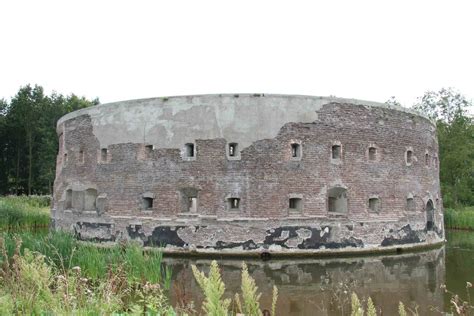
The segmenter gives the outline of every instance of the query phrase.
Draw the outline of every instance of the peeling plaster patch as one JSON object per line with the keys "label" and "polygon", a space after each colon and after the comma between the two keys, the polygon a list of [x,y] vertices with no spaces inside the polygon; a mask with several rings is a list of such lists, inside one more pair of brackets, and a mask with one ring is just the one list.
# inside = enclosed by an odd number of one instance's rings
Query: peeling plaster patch
{"label": "peeling plaster patch", "polygon": [[259,248],[256,245],[253,240],[249,240],[242,243],[236,242],[230,242],[218,241],[216,244],[216,249],[236,248],[240,248],[244,250],[251,250]]}
{"label": "peeling plaster patch", "polygon": [[302,229],[298,229],[296,232],[299,238],[304,239],[302,240],[310,238],[312,234],[312,231],[308,229],[300,228]]}
{"label": "peeling plaster patch", "polygon": [[326,234],[329,233],[329,227],[325,227],[324,229],[320,231],[320,237],[322,237]]}
{"label": "peeling plaster patch", "polygon": [[281,232],[281,233],[280,237],[275,238],[274,240],[276,240],[280,241],[285,240],[289,238],[289,233],[290,235],[289,231],[285,230],[284,230],[282,231]]}
{"label": "peeling plaster patch", "polygon": [[116,237],[112,233],[113,225],[108,223],[99,223],[81,222],[77,222],[74,226],[74,234],[77,239],[90,241],[103,242],[115,241]]}

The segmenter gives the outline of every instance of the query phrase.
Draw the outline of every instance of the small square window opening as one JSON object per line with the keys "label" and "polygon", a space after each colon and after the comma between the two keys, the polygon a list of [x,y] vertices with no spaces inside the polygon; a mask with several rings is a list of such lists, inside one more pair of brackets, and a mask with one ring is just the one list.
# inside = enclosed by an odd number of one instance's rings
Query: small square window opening
{"label": "small square window opening", "polygon": [[185,151],[186,157],[194,157],[195,155],[195,148],[194,144],[190,143],[189,143],[185,145],[186,149],[186,153]]}
{"label": "small square window opening", "polygon": [[377,149],[374,147],[370,147],[369,150],[369,160],[373,161],[376,160]]}
{"label": "small square window opening", "polygon": [[297,158],[301,157],[301,148],[300,144],[296,143],[292,143],[291,146],[291,154],[293,158]]}
{"label": "small square window opening", "polygon": [[300,198],[290,198],[289,201],[289,210],[292,211],[301,211],[302,207],[302,199]]}
{"label": "small square window opening", "polygon": [[153,207],[153,198],[148,197],[144,197],[143,200],[143,209],[146,210],[151,210]]}
{"label": "small square window opening", "polygon": [[239,209],[240,203],[240,198],[229,198],[228,200],[229,208],[234,210]]}
{"label": "small square window opening", "polygon": [[369,211],[371,212],[378,213],[380,210],[380,200],[377,198],[370,198],[369,201]]}
{"label": "small square window opening", "polygon": [[238,144],[236,143],[230,143],[229,146],[229,156],[231,157],[235,157],[237,154],[237,150]]}
{"label": "small square window opening", "polygon": [[107,148],[102,148],[101,151],[101,160],[102,162],[106,162],[107,160],[108,152]]}
{"label": "small square window opening", "polygon": [[341,157],[341,146],[339,145],[333,145],[332,148],[332,159],[340,159]]}
{"label": "small square window opening", "polygon": [[410,150],[409,149],[406,153],[406,162],[407,164],[411,164],[413,160],[413,152]]}

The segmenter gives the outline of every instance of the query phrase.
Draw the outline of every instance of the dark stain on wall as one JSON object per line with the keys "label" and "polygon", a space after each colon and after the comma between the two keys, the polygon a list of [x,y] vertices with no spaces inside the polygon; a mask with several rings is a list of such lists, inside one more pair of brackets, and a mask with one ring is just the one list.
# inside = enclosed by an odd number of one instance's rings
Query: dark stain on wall
{"label": "dark stain on wall", "polygon": [[417,231],[413,230],[409,224],[404,226],[397,232],[403,232],[403,237],[399,238],[394,237],[392,236],[384,238],[381,244],[381,246],[387,246],[398,245],[414,243],[418,243],[422,242]]}
{"label": "dark stain on wall", "polygon": [[[303,229],[311,231],[311,236],[298,245],[298,249],[318,249],[323,246],[328,249],[335,249],[347,247],[362,247],[364,243],[360,240],[352,237],[348,238],[344,238],[339,242],[329,241],[332,228],[329,226],[322,228],[330,230],[321,236],[321,229],[304,226],[285,226],[267,231],[267,235],[264,242],[266,246],[274,244],[279,245],[285,248],[290,248],[285,243],[292,238],[298,237],[297,230]],[[288,231],[288,237],[284,239],[281,239],[281,235],[282,231]]]}
{"label": "dark stain on wall", "polygon": [[177,233],[179,229],[185,228],[185,226],[159,226],[155,228],[150,236],[146,236],[142,231],[142,225],[128,225],[127,230],[128,234],[131,239],[139,239],[143,241],[144,246],[149,246],[164,247],[168,245],[173,246],[182,247],[187,244],[179,237]]}
{"label": "dark stain on wall", "polygon": [[178,230],[187,227],[185,226],[177,226],[173,227],[167,226],[157,226],[153,231],[151,236],[149,236],[147,242],[146,240],[144,246],[163,246],[170,245],[174,246],[181,247],[185,246],[186,244],[178,235]]}
{"label": "dark stain on wall", "polygon": [[253,240],[247,240],[249,241],[241,242],[232,242],[218,241],[216,244],[216,249],[235,248],[242,246],[243,249],[246,250],[251,250],[256,249],[258,248],[257,244],[255,244]]}
{"label": "dark stain on wall", "polygon": [[311,238],[304,240],[302,244],[298,245],[298,249],[317,249],[323,246],[327,249],[336,249],[348,247],[363,247],[363,242],[359,239],[352,237],[348,238],[344,238],[339,242],[333,242],[335,241],[329,242],[326,240],[329,238],[321,238],[318,233],[313,233]]}

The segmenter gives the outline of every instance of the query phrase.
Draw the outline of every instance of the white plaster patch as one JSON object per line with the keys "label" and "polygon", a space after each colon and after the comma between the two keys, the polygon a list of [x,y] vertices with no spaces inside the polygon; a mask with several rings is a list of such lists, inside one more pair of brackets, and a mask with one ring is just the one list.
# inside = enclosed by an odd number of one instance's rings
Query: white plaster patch
{"label": "white plaster patch", "polygon": [[[209,139],[222,138],[239,143],[240,151],[259,139],[274,139],[284,124],[291,122],[310,123],[318,120],[318,112],[324,104],[335,102],[387,107],[386,104],[348,99],[321,97],[282,95],[268,95],[257,97],[247,94],[243,94],[236,98],[230,95],[210,95],[158,98],[125,101],[100,105],[81,110],[65,115],[58,121],[58,125],[69,119],[86,114],[90,115],[93,127],[93,132],[102,147],[120,143],[138,143],[149,142],[157,148],[181,148],[183,144],[199,139]],[[396,110],[409,111],[402,108]]]}
{"label": "white plaster patch", "polygon": [[326,234],[329,233],[329,227],[325,227],[324,229],[320,231],[320,237],[322,237]]}

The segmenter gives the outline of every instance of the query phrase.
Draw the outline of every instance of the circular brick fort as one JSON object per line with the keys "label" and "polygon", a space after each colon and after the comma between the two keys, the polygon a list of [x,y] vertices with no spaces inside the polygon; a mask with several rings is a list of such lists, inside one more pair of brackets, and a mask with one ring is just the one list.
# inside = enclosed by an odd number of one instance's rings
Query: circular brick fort
{"label": "circular brick fort", "polygon": [[136,240],[146,246],[158,246],[171,253],[253,255],[265,254],[294,255],[392,251],[436,245],[444,241],[442,205],[440,190],[436,128],[430,120],[407,109],[366,101],[324,97],[254,94],[229,94],[168,97],[127,101],[99,105],[70,113],[61,118],[57,125],[59,143],[52,215],[54,228],[72,231],[79,239],[104,242]]}

